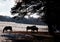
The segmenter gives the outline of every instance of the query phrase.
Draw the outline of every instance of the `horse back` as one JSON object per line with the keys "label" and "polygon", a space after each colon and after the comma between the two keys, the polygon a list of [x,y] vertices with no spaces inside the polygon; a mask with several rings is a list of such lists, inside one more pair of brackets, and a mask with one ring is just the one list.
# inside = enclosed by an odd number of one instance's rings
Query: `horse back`
{"label": "horse back", "polygon": [[5,30],[9,29],[12,30],[12,27],[11,26],[7,26],[3,29]]}
{"label": "horse back", "polygon": [[27,26],[27,30],[29,29],[33,29],[29,26]]}

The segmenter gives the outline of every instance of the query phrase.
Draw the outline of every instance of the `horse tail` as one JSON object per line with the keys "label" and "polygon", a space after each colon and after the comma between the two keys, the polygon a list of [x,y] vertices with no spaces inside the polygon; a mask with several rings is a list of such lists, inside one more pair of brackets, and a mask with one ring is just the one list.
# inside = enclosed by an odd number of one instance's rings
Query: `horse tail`
{"label": "horse tail", "polygon": [[28,31],[28,25],[26,28],[26,31]]}

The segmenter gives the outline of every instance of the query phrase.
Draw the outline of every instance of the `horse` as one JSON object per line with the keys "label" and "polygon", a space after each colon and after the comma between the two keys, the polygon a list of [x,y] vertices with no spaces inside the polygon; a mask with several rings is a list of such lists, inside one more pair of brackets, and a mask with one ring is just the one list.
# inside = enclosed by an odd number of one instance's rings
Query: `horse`
{"label": "horse", "polygon": [[38,28],[35,26],[27,26],[26,28],[27,32],[29,30],[31,30],[31,33],[33,31],[34,33],[35,29],[38,33]]}
{"label": "horse", "polygon": [[3,33],[8,30],[12,31],[12,27],[10,26],[5,26],[3,30]]}

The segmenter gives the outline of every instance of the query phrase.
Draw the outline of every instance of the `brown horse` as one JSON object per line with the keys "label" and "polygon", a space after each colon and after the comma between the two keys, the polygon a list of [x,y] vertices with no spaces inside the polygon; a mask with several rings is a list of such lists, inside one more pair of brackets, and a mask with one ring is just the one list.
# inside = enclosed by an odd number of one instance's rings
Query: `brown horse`
{"label": "brown horse", "polygon": [[8,30],[12,31],[12,27],[10,26],[5,26],[3,30],[3,33]]}
{"label": "brown horse", "polygon": [[35,26],[27,26],[26,29],[27,31],[30,30],[34,32],[36,30],[38,33],[38,28]]}

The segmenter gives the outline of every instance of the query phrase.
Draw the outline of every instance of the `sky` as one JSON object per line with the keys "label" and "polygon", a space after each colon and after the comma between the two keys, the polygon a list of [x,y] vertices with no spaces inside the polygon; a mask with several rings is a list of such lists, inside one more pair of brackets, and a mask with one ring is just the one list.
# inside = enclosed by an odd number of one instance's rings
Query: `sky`
{"label": "sky", "polygon": [[14,15],[11,15],[10,10],[11,12],[11,9],[14,5],[14,3],[15,5],[14,0],[0,0],[0,15],[7,16],[13,17],[12,16]]}

